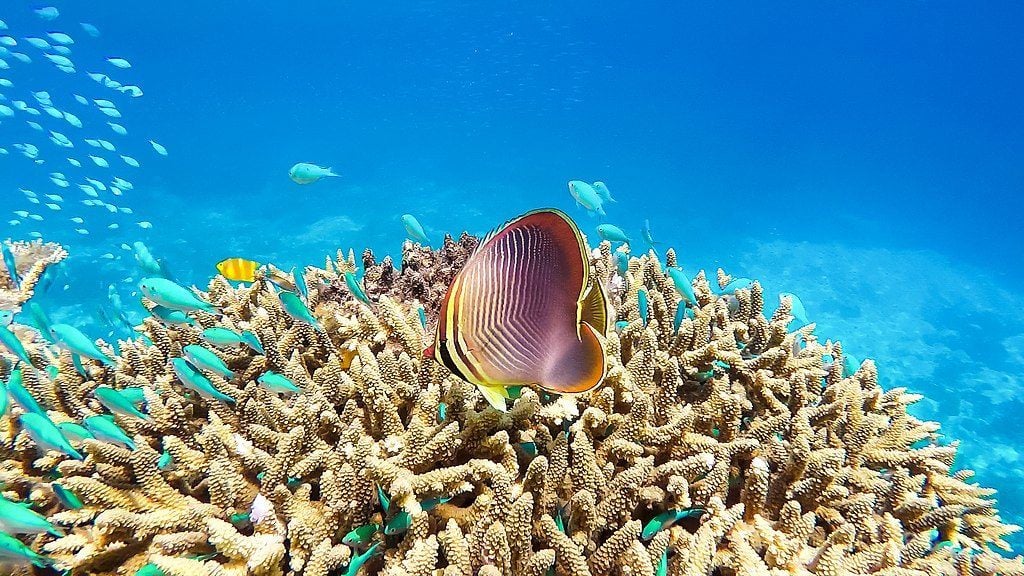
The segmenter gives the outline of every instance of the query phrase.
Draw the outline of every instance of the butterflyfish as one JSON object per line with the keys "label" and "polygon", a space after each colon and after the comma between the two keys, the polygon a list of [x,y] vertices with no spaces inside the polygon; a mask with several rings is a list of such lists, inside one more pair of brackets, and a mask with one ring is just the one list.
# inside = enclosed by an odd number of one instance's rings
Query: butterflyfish
{"label": "butterflyfish", "polygon": [[219,262],[216,266],[219,273],[229,280],[244,282],[255,282],[255,270],[261,265],[257,262],[242,258],[235,257],[225,259]]}
{"label": "butterflyfish", "polygon": [[507,387],[534,384],[547,391],[560,394],[585,392],[599,386],[606,374],[606,359],[601,339],[607,331],[608,304],[599,282],[590,283],[589,249],[577,225],[562,211],[546,209],[526,213],[488,235],[454,278],[441,305],[434,344],[424,352],[462,378],[476,385],[491,406],[504,411]]}

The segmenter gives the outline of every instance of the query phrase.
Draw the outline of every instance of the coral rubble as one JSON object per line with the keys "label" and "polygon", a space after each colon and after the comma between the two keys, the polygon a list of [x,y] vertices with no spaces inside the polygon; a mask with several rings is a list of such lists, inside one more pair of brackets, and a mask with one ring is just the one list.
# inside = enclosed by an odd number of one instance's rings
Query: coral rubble
{"label": "coral rubble", "polygon": [[[105,413],[92,391],[101,385],[142,389],[149,419],[115,416],[137,448],[84,439],[83,462],[38,449],[17,424],[17,406],[0,420],[0,484],[8,499],[28,501],[67,533],[63,538],[45,534],[22,540],[78,574],[130,574],[149,563],[168,575],[324,575],[347,573],[398,575],[557,575],[840,574],[1023,574],[1022,562],[992,552],[1015,527],[1001,523],[991,491],[970,482],[972,472],[952,469],[957,447],[938,443],[937,426],[906,413],[919,397],[902,389],[881,390],[871,361],[846,371],[841,344],[816,340],[812,325],[790,332],[787,302],[766,316],[759,283],[722,297],[701,273],[692,281],[698,305],[674,328],[680,297],[659,260],[649,253],[631,258],[620,280],[607,242],[593,254],[594,273],[610,287],[618,328],[607,336],[608,375],[604,384],[586,395],[556,397],[525,386],[505,414],[489,408],[476,389],[420,355],[433,325],[422,326],[420,306],[431,319],[450,281],[477,242],[465,235],[435,251],[406,243],[399,269],[364,252],[366,305],[353,298],[342,275],[356,269],[354,254],[308,270],[309,302],[323,330],[289,318],[264,277],[239,288],[216,276],[203,296],[224,314],[192,313],[197,323],[167,326],[150,317],[137,329],[150,340],[119,341],[116,367],[87,363],[82,377],[66,351],[57,353],[39,339],[27,342],[34,367],[23,366],[25,385],[57,424]],[[243,347],[218,352],[236,376],[210,379],[234,404],[206,399],[181,385],[169,363],[211,326],[253,331],[264,345],[264,356]],[[269,369],[281,373],[303,390],[282,397],[259,386],[256,378]],[[54,482],[78,495],[83,507],[66,510],[54,494]],[[341,542],[350,531],[371,524],[387,526],[362,541]],[[646,290],[649,317],[641,319],[637,293]]]}

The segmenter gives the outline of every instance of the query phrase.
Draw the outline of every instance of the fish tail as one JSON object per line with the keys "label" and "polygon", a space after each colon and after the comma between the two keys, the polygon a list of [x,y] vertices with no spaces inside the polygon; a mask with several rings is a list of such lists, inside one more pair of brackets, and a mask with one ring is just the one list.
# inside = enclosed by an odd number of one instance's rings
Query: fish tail
{"label": "fish tail", "polygon": [[330,168],[326,168],[326,173],[323,175],[326,177],[340,177],[340,175],[334,172],[332,168],[328,167]]}

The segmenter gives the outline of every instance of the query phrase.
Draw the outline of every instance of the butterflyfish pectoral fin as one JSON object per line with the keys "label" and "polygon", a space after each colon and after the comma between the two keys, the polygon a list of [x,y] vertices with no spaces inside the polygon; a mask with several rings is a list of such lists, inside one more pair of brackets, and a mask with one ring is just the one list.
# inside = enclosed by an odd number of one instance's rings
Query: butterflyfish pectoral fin
{"label": "butterflyfish pectoral fin", "polygon": [[504,413],[507,410],[505,401],[509,396],[507,391],[504,386],[498,386],[478,385],[478,388],[489,404],[497,410]]}
{"label": "butterflyfish pectoral fin", "polygon": [[606,335],[608,328],[608,302],[603,288],[600,283],[595,278],[581,304],[581,322],[585,322],[595,329],[602,335]]}

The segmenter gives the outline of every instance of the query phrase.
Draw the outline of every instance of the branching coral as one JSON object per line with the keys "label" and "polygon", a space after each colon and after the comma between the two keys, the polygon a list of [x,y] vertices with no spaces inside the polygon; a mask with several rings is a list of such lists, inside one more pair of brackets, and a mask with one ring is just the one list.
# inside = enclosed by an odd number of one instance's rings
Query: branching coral
{"label": "branching coral", "polygon": [[28,242],[21,241],[13,242],[4,242],[14,258],[14,264],[20,282],[16,285],[13,281],[4,259],[0,259],[0,310],[15,310],[32,297],[36,286],[49,266],[59,263],[67,256],[67,252],[59,244],[45,243],[39,240]]}
{"label": "branching coral", "polygon": [[[167,574],[337,574],[363,563],[360,574],[413,575],[652,575],[666,558],[668,574],[1023,574],[1024,564],[988,551],[1016,528],[1000,522],[991,491],[969,483],[971,471],[952,469],[957,445],[939,445],[936,424],[917,420],[906,409],[920,398],[902,389],[882,390],[870,360],[846,373],[840,343],[817,341],[811,325],[791,333],[786,303],[766,317],[758,283],[722,297],[700,273],[692,282],[698,306],[673,328],[680,298],[660,262],[650,254],[631,259],[621,280],[607,243],[593,254],[594,275],[609,286],[619,328],[606,339],[608,374],[605,384],[586,395],[560,398],[525,387],[504,414],[489,408],[476,389],[420,355],[432,325],[422,326],[418,306],[432,319],[449,281],[477,243],[465,235],[436,252],[406,243],[401,271],[365,252],[363,286],[374,303],[368,306],[351,296],[341,275],[356,267],[352,255],[305,272],[322,331],[289,318],[265,279],[237,288],[217,276],[204,296],[225,314],[196,313],[197,326],[165,326],[150,317],[138,329],[154,344],[122,340],[116,367],[86,365],[87,378],[77,374],[66,351],[56,354],[37,340],[30,345],[35,367],[24,367],[27,385],[56,422],[78,420],[104,411],[91,392],[100,385],[143,388],[148,420],[116,416],[137,444],[135,451],[90,439],[83,443],[84,462],[42,455],[14,422],[19,407],[0,422],[0,479],[8,497],[31,501],[69,534],[63,537],[41,536],[25,541],[81,574],[130,574],[149,562]],[[236,400],[233,405],[205,399],[180,384],[168,363],[211,326],[253,331],[264,345],[265,356],[241,348],[219,352],[236,378],[211,377],[214,387]],[[266,370],[280,371],[303,390],[283,398],[260,387],[255,379]],[[81,510],[62,510],[51,487],[57,478],[84,501]],[[351,530],[371,524],[401,527],[346,546],[342,540]],[[641,319],[636,293],[642,288],[648,293],[649,313]],[[54,380],[43,368],[49,363],[60,368]]]}

